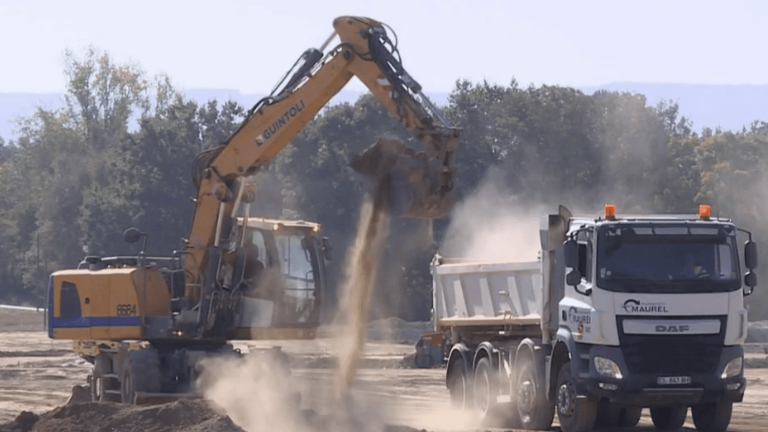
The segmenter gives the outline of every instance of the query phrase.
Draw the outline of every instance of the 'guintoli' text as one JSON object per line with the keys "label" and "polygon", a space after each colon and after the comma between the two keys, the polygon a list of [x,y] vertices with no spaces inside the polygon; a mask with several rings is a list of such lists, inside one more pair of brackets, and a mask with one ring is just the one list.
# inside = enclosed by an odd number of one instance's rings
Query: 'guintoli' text
{"label": "'guintoli' text", "polygon": [[303,100],[301,100],[291,107],[281,116],[266,129],[264,131],[262,135],[264,139],[268,139],[280,130],[284,126],[294,117],[300,113],[305,108],[305,104]]}

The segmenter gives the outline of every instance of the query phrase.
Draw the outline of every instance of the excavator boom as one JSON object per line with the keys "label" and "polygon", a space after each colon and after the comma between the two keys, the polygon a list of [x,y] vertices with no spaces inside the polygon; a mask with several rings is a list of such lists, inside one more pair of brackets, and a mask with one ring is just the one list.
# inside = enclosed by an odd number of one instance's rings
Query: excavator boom
{"label": "excavator boom", "polygon": [[297,134],[354,76],[364,83],[370,91],[423,147],[423,151],[418,152],[392,140],[382,140],[352,160],[351,166],[359,172],[389,182],[392,213],[404,217],[437,218],[444,216],[452,205],[453,156],[461,131],[453,127],[438,109],[423,95],[420,85],[405,71],[384,25],[370,18],[344,16],[334,20],[334,32],[341,42],[325,54],[316,49],[307,50],[302,56],[284,85],[255,105],[237,131],[222,145],[199,155],[192,169],[198,194],[191,231],[185,247],[184,266],[186,273],[185,308],[198,324],[203,324],[209,309],[205,303],[216,286],[213,276],[218,270],[222,252],[220,242],[229,238],[233,217],[244,198],[240,179],[262,170]]}

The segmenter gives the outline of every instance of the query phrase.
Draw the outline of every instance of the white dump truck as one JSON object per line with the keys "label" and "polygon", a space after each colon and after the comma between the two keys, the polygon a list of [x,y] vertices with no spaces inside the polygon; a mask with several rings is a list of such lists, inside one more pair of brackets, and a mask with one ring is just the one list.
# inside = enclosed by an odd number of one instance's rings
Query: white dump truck
{"label": "white dump truck", "polygon": [[[433,308],[434,333],[423,336],[417,346],[417,364],[428,365],[431,358],[447,362],[446,384],[454,406],[476,411],[484,421],[506,421],[530,430],[550,428],[556,411],[563,432],[583,432],[603,427],[632,427],[638,423],[642,408],[648,407],[655,427],[662,430],[676,430],[683,425],[689,407],[697,429],[706,432],[726,431],[734,403],[742,400],[746,383],[743,373],[743,344],[748,329],[744,298],[756,285],[757,252],[751,234],[737,227],[729,220],[710,217],[708,206],[702,206],[697,216],[617,216],[615,206],[608,205],[600,217],[574,217],[566,208],[541,218],[539,259],[535,262],[473,262],[436,256],[432,264],[434,285]],[[741,265],[737,234],[746,237]]]}

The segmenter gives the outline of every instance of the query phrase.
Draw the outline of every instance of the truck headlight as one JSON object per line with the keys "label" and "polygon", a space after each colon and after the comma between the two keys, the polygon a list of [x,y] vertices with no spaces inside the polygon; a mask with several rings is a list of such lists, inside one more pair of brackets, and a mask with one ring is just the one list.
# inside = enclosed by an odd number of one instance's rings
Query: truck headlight
{"label": "truck headlight", "polygon": [[623,378],[621,371],[617,363],[612,360],[603,357],[595,356],[594,359],[594,364],[597,372],[601,375],[612,378],[619,379]]}
{"label": "truck headlight", "polygon": [[733,359],[727,363],[725,367],[721,376],[722,379],[730,378],[738,375],[742,372],[743,360],[742,356],[737,358]]}

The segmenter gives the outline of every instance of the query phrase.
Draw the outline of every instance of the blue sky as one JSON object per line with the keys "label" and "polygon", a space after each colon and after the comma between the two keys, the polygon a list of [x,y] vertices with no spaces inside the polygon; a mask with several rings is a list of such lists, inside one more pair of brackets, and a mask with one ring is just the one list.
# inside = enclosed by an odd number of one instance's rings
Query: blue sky
{"label": "blue sky", "polygon": [[[134,0],[127,2],[84,0],[53,1],[35,0],[0,0],[0,92],[64,92],[63,56],[65,48],[80,53],[89,45],[110,53],[117,62],[134,61],[151,75],[166,72],[178,88],[226,88],[248,93],[267,93],[303,50],[311,46],[319,46],[332,30],[332,19],[340,15],[366,15],[389,24],[397,34],[404,65],[428,92],[449,92],[459,78],[507,85],[514,76],[521,84],[587,86],[618,82],[642,82],[708,84],[768,84],[768,59],[763,52],[768,36],[768,1],[445,1],[392,0],[373,2],[342,0],[305,1],[221,0],[216,1]],[[353,82],[348,89],[363,90],[362,84]]]}

